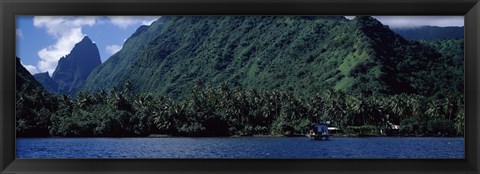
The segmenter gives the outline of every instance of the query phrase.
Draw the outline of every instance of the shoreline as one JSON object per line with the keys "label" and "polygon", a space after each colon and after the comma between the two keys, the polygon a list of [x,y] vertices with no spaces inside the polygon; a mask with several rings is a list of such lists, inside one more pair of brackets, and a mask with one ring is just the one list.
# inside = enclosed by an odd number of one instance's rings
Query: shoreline
{"label": "shoreline", "polygon": [[[243,138],[247,137],[256,138],[285,138],[304,137],[308,137],[305,135],[253,135],[243,136],[239,135],[225,136],[176,136],[161,134],[151,134],[153,135],[143,136],[96,136],[74,137],[65,137],[59,136],[37,137],[15,137],[18,138]],[[330,137],[337,138],[360,138],[383,137],[437,137],[442,138],[440,137],[447,138],[466,138],[463,136],[452,136],[430,135],[363,135],[343,134],[331,134]]]}

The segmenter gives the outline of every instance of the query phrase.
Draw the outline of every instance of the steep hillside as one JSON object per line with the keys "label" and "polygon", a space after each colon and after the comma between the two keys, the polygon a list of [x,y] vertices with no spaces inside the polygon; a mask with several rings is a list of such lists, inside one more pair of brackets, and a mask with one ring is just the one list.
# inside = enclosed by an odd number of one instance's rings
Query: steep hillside
{"label": "steep hillside", "polygon": [[454,58],[453,59],[453,61],[458,65],[462,65],[464,61],[464,40],[463,38],[461,39],[446,39],[431,41],[421,41],[422,43],[432,47],[438,51],[440,53],[446,57]]}
{"label": "steep hillside", "polygon": [[393,28],[392,30],[397,33],[401,35],[405,38],[411,40],[431,40],[452,39],[457,39],[464,38],[464,27],[448,27],[426,26],[421,26],[423,27],[411,28]]}
{"label": "steep hillside", "polygon": [[33,90],[37,88],[42,88],[41,84],[39,84],[31,74],[24,68],[20,62],[20,60],[17,56],[16,61],[16,89],[20,91],[29,91]]}
{"label": "steep hillside", "polygon": [[49,135],[48,127],[50,126],[49,121],[51,114],[56,108],[56,103],[51,95],[44,90],[44,89],[34,78],[21,64],[19,58],[16,58],[16,99],[15,103],[16,107],[16,137],[29,136],[45,136]]}
{"label": "steep hillside", "polygon": [[437,74],[444,77],[443,79],[436,79],[438,80],[442,80],[451,84],[445,84],[444,89],[450,89],[450,91],[454,90],[462,93],[463,96],[464,84],[464,39],[442,39],[444,40],[426,41],[420,41],[424,44],[433,48],[439,52],[442,56],[443,64],[443,68]]}
{"label": "steep hillside", "polygon": [[162,17],[150,26],[143,26],[139,27],[135,33],[129,38],[125,42],[122,49],[118,52],[112,56],[105,62],[93,70],[88,80],[84,89],[93,90],[104,89],[108,89],[112,87],[121,83],[123,76],[127,73],[126,69],[132,65],[138,58],[142,53],[143,47],[144,49],[146,43],[154,38],[162,28],[164,23],[169,17]]}
{"label": "steep hillside", "polygon": [[414,41],[407,41],[373,18],[369,17],[358,17],[350,21],[342,17],[312,17],[290,16],[275,17],[237,16],[219,17],[215,16],[201,17],[161,17],[149,27],[141,27],[125,44],[124,48],[91,73],[83,90],[94,91],[122,86],[127,80],[132,82],[134,92],[151,92],[182,99],[191,92],[195,80],[201,80],[205,85],[214,86],[224,83],[233,88],[254,89],[278,89],[284,91],[290,91],[297,95],[311,95],[329,89],[354,94],[387,94],[410,93],[425,95],[430,95],[440,90],[451,90],[448,83],[448,72],[441,68],[447,63],[437,50]]}

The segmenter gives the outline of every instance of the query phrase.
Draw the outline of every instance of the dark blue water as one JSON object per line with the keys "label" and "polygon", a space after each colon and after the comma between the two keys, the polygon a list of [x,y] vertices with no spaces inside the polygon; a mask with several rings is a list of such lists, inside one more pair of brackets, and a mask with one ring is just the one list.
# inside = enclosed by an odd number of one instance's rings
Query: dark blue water
{"label": "dark blue water", "polygon": [[17,138],[17,158],[464,158],[464,138],[409,137],[374,137],[368,138],[334,137],[329,141],[311,141],[306,137],[281,137],[271,138],[244,137],[240,138]]}

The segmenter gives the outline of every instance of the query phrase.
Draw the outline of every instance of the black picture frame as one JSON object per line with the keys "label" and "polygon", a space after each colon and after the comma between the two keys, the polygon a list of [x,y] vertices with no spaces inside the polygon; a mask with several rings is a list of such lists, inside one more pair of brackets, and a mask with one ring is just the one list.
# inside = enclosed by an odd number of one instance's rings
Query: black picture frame
{"label": "black picture frame", "polygon": [[[470,174],[479,173],[480,162],[479,125],[479,75],[480,65],[478,59],[480,55],[480,4],[478,0],[66,0],[0,0],[0,36],[1,40],[0,49],[0,173],[182,173],[455,173]],[[404,159],[400,160],[392,159],[329,159],[307,160],[285,159],[272,160],[238,159],[83,159],[15,159],[15,30],[15,15],[465,15],[465,102],[466,106],[465,135],[465,159]]]}

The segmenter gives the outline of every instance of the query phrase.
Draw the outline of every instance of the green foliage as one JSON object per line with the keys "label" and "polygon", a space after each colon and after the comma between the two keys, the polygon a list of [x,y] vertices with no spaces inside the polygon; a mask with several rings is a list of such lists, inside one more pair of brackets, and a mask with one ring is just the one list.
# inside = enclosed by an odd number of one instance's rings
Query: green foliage
{"label": "green foliage", "polygon": [[464,134],[465,122],[465,112],[463,107],[457,114],[455,120],[454,128],[455,128],[458,134],[462,135]]}
{"label": "green foliage", "polygon": [[345,133],[357,135],[361,136],[372,135],[378,135],[379,133],[379,129],[376,127],[372,125],[363,125],[361,126],[350,126],[346,127],[345,132]]}
{"label": "green foliage", "polygon": [[453,128],[453,124],[451,120],[441,119],[435,119],[433,120],[429,120],[427,130],[433,134],[444,135],[454,135],[456,134]]}
{"label": "green foliage", "polygon": [[294,130],[293,126],[290,125],[290,123],[282,121],[278,121],[280,122],[275,122],[272,127],[272,133],[276,134],[285,135],[292,135],[294,134]]}
{"label": "green foliage", "polygon": [[344,60],[343,63],[339,66],[339,70],[345,75],[346,75],[350,74],[351,70],[360,65],[360,63],[361,63],[368,60],[369,58],[369,56],[367,52],[363,51],[362,53],[358,53],[358,49],[357,51],[349,54],[347,56]]}
{"label": "green foliage", "polygon": [[392,30],[401,35],[407,39],[414,40],[434,40],[449,39],[453,39],[464,38],[464,27],[447,27],[427,26],[422,26],[424,27],[410,28],[393,28]]}
{"label": "green foliage", "polygon": [[343,78],[339,81],[338,81],[334,87],[334,88],[336,91],[340,91],[344,92],[351,88],[352,87],[355,80],[353,78],[349,77],[345,77]]}
{"label": "green foliage", "polygon": [[[47,126],[49,135],[74,137],[85,136],[146,136],[150,134],[166,134],[178,136],[224,136],[237,135],[244,136],[273,134],[274,135],[297,135],[306,133],[307,129],[313,125],[329,121],[334,125],[349,134],[364,135],[379,135],[381,130],[388,129],[390,124],[400,124],[401,132],[408,135],[437,135],[439,131],[444,135],[463,134],[461,120],[463,110],[462,99],[447,95],[443,99],[436,96],[428,98],[416,95],[401,95],[369,97],[352,95],[328,90],[314,96],[308,97],[296,96],[291,93],[277,90],[256,90],[230,89],[226,83],[216,88],[204,87],[201,81],[196,81],[195,86],[189,96],[182,100],[176,100],[163,96],[157,96],[147,93],[133,94],[128,89],[131,83],[126,83],[123,90],[112,89],[109,93],[102,91],[95,93],[80,93],[75,100],[65,95],[59,96],[54,100],[59,104],[52,110],[42,109],[37,112],[46,118],[51,118],[38,123],[40,127]],[[29,129],[24,122],[29,120],[19,120],[19,129]],[[24,109],[19,112],[25,112],[30,110]]]}
{"label": "green foliage", "polygon": [[405,119],[400,122],[400,126],[401,130],[400,130],[402,134],[413,135],[420,135],[424,133],[425,129],[425,123],[422,123],[422,121],[415,118],[408,118],[410,119]]}
{"label": "green foliage", "polygon": [[[451,71],[444,71],[444,61],[438,61],[440,56],[435,50],[416,42],[405,40],[371,17],[359,17],[350,21],[342,17],[267,16],[170,16],[161,18],[149,27],[145,27],[128,39],[123,49],[93,71],[83,90],[94,91],[122,86],[129,79],[135,84],[142,84],[131,89],[135,93],[150,92],[157,95],[163,95],[176,99],[188,98],[188,91],[192,88],[194,79],[203,79],[206,85],[217,86],[226,81],[230,88],[240,87],[246,89],[291,91],[295,95],[311,96],[330,88],[350,94],[389,94],[412,93],[431,96],[434,92],[452,85],[444,79],[452,78],[455,86],[461,86],[461,79],[454,78],[460,73],[448,75]],[[460,65],[447,65],[457,68],[464,68]],[[453,89],[461,92],[461,89]]]}
{"label": "green foliage", "polygon": [[[429,74],[425,73],[425,75],[428,75],[431,79],[434,85],[439,88],[433,90],[443,90],[455,92],[459,93],[459,95],[463,95],[464,87],[464,39],[441,39],[443,40],[427,41],[421,41],[421,43],[431,47],[437,51],[442,55],[439,61],[440,66],[436,67],[436,71],[430,72]],[[444,83],[448,81],[450,83]],[[435,76],[432,74],[435,73]]]}

